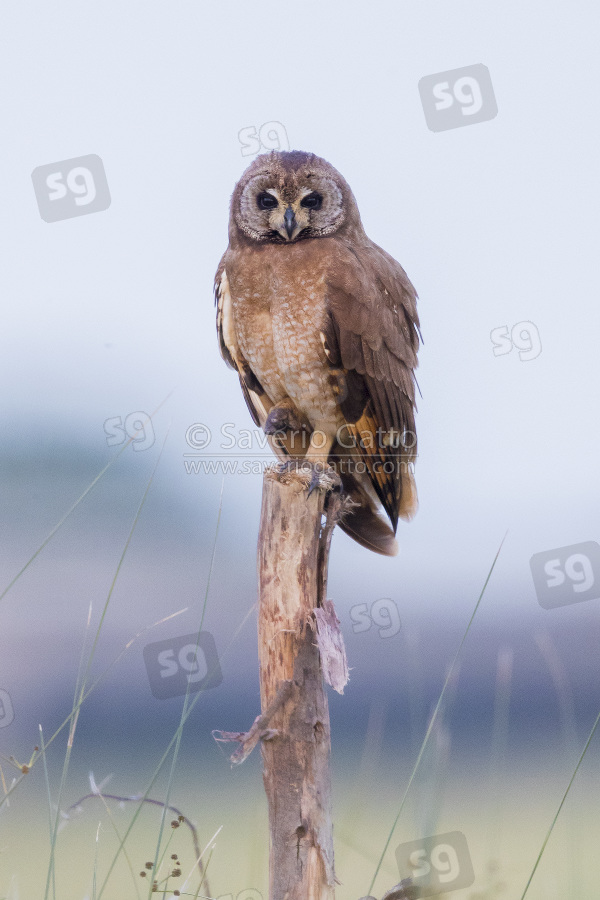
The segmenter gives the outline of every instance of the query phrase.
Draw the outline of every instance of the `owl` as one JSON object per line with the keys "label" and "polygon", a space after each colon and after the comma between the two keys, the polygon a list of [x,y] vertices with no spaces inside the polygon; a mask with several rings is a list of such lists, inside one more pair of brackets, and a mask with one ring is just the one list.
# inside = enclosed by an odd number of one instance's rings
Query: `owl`
{"label": "owl", "polygon": [[418,506],[413,471],[417,451],[415,428],[415,371],[420,337],[415,290],[400,264],[366,236],[354,195],[344,178],[327,161],[311,153],[292,151],[258,155],[239,180],[231,198],[228,247],[220,262],[215,279],[218,339],[223,360],[238,372],[242,391],[254,422],[269,436],[269,443],[281,459],[335,467],[353,504],[339,526],[362,546],[391,557],[397,552],[396,532],[398,519],[411,520]]}

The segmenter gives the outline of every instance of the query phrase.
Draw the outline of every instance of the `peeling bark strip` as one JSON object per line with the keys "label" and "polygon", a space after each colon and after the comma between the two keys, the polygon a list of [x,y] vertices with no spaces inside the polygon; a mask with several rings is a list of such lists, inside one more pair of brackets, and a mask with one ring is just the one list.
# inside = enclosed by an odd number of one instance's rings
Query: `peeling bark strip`
{"label": "peeling bark strip", "polygon": [[327,683],[339,693],[343,695],[343,690],[349,679],[349,675],[344,643],[339,620],[336,614],[333,602],[324,598],[322,607],[315,609],[313,613],[316,621],[317,631],[316,637],[320,653],[324,677]]}
{"label": "peeling bark strip", "polygon": [[259,646],[261,709],[269,712],[283,682],[291,681],[290,695],[271,717],[268,724],[276,734],[261,743],[264,782],[269,808],[270,842],[270,900],[333,900],[335,882],[331,809],[329,712],[315,630],[314,609],[324,606],[328,554],[332,531],[343,508],[337,475],[327,472],[318,476],[317,489],[309,491],[318,475],[307,465],[305,470],[293,471],[281,465],[265,473],[258,553],[259,603]]}

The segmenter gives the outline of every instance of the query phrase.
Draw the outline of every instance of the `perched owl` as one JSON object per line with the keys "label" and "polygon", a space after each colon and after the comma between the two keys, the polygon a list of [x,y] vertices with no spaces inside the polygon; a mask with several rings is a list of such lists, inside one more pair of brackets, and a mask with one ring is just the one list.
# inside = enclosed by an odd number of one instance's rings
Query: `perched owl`
{"label": "perched owl", "polygon": [[229,245],[216,272],[217,327],[222,358],[238,372],[245,400],[255,423],[264,429],[275,452],[283,459],[302,458],[337,468],[344,490],[356,504],[340,526],[364,547],[389,556],[398,552],[394,536],[399,517],[410,521],[418,506],[412,469],[416,454],[414,373],[420,336],[415,291],[401,265],[365,235],[356,202],[348,183],[326,160],[305,152],[275,152],[258,156],[238,181],[232,196],[229,224]]}

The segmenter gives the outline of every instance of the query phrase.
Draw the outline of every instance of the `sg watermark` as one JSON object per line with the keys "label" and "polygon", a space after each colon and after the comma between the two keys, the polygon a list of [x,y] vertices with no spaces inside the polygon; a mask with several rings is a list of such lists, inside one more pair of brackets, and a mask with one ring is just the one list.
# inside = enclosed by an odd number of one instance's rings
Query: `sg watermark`
{"label": "sg watermark", "polygon": [[596,542],[590,541],[537,553],[530,558],[530,567],[538,601],[543,608],[552,609],[571,604],[600,598],[600,545]]}
{"label": "sg watermark", "polygon": [[256,155],[263,150],[277,150],[288,151],[290,147],[285,125],[278,121],[270,121],[261,125],[258,129],[254,126],[248,126],[241,129],[238,134],[238,138],[241,145],[241,153],[244,157]]}
{"label": "sg watermark", "polygon": [[4,689],[0,689],[0,729],[10,725],[14,719],[14,711],[11,698],[8,692]]}
{"label": "sg watermark", "polygon": [[127,415],[124,420],[119,416],[106,419],[103,425],[106,436],[106,442],[109,447],[122,445],[127,439],[131,439],[134,451],[143,451],[152,447],[155,442],[155,434],[150,416],[142,411],[136,411]]}
{"label": "sg watermark", "polygon": [[497,115],[498,110],[490,75],[488,68],[483,63],[421,77],[418,87],[428,128],[434,133],[491,120]]}
{"label": "sg watermark", "polygon": [[394,637],[401,629],[401,622],[397,606],[391,598],[380,598],[372,603],[370,609],[367,603],[356,604],[349,610],[352,623],[352,629],[354,633],[362,633],[370,630],[374,624],[379,630],[379,636],[383,638]]}
{"label": "sg watermark", "polygon": [[104,167],[101,158],[95,154],[91,154],[40,166],[34,169],[31,176],[41,218],[48,223],[106,210],[112,204]]}
{"label": "sg watermark", "polygon": [[157,699],[164,699],[185,694],[189,691],[196,692],[218,687],[223,679],[214,639],[210,632],[197,632],[148,644],[143,648],[143,655],[153,696]]}
{"label": "sg watermark", "polygon": [[500,326],[491,330],[490,336],[493,346],[493,352],[496,357],[509,354],[515,347],[518,351],[519,359],[523,361],[533,360],[539,356],[542,350],[541,338],[537,327],[532,321],[522,321],[517,323],[509,330],[509,326]]}
{"label": "sg watermark", "polygon": [[456,831],[401,844],[396,848],[396,858],[401,878],[410,877],[413,884],[419,888],[419,897],[428,897],[471,886],[475,879],[473,867],[465,836],[462,832]]}

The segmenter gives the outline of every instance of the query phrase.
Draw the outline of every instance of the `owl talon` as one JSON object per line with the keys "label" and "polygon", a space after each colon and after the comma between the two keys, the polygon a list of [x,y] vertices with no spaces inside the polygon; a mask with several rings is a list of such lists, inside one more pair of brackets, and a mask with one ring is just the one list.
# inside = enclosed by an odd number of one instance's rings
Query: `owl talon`
{"label": "owl talon", "polygon": [[313,464],[312,468],[311,477],[308,487],[307,499],[319,485],[321,476],[324,472],[324,468],[317,464]]}
{"label": "owl talon", "polygon": [[264,430],[267,435],[273,435],[289,431],[294,432],[299,432],[305,429],[305,425],[293,409],[286,407],[281,407],[275,406],[270,412],[265,422]]}

